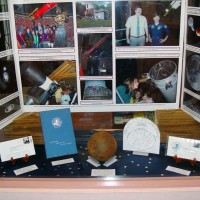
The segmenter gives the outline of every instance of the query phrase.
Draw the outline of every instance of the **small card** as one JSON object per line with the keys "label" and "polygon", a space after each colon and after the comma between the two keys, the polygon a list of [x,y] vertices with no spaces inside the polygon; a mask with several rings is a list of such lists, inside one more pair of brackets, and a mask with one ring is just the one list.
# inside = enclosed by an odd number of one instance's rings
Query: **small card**
{"label": "small card", "polygon": [[32,171],[36,170],[39,168],[35,165],[31,165],[29,166],[15,170],[14,171],[14,172],[16,176]]}
{"label": "small card", "polygon": [[35,151],[33,141],[32,136],[27,136],[29,137],[25,137],[8,141],[2,142],[0,144],[0,151],[1,161],[3,162],[11,160],[11,158],[16,159],[25,157],[26,155],[31,156],[31,155],[35,155]]}
{"label": "small card", "polygon": [[106,161],[103,165],[107,167],[108,167],[117,161],[116,156],[113,157]]}
{"label": "small card", "polygon": [[74,159],[72,158],[68,158],[70,159],[66,159],[55,161],[50,162],[52,163],[52,166],[60,165],[74,162]]}
{"label": "small card", "polygon": [[170,166],[169,166],[165,169],[168,171],[174,172],[177,173],[184,175],[188,175],[186,176],[190,175],[191,171],[185,170],[178,168]]}
{"label": "small card", "polygon": [[150,154],[146,152],[133,151],[133,155],[147,156]]}
{"label": "small card", "polygon": [[111,176],[115,176],[115,169],[92,169],[91,176],[105,176],[110,177]]}
{"label": "small card", "polygon": [[98,163],[100,162],[98,161],[93,158],[89,156],[88,157],[87,163],[88,162],[93,165],[93,166],[98,167],[102,164]]}
{"label": "small card", "polygon": [[176,156],[179,158],[194,160],[195,159],[196,161],[200,161],[200,140],[196,140],[187,138],[183,138],[171,136],[170,135],[168,141],[167,156]]}

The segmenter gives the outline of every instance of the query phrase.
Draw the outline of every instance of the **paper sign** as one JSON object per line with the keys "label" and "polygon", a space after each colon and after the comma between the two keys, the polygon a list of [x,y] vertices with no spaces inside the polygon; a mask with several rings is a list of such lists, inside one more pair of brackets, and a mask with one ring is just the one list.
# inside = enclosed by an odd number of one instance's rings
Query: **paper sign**
{"label": "paper sign", "polygon": [[37,170],[39,168],[35,165],[31,165],[31,166],[24,167],[16,170],[14,170],[15,175],[17,176],[31,171]]}
{"label": "paper sign", "polygon": [[98,163],[100,162],[95,159],[89,156],[88,157],[87,163],[88,162],[93,165],[93,166],[98,167],[102,164]]}
{"label": "paper sign", "polygon": [[110,176],[115,176],[115,169],[92,169],[91,176],[105,176],[109,177]]}
{"label": "paper sign", "polygon": [[74,161],[74,159],[72,158],[68,159],[66,159],[55,161],[50,162],[52,163],[52,166],[60,165],[69,163],[73,163]]}
{"label": "paper sign", "polygon": [[178,168],[169,166],[165,169],[168,171],[174,172],[177,173],[184,175],[188,175],[186,176],[190,175],[191,171],[185,170]]}

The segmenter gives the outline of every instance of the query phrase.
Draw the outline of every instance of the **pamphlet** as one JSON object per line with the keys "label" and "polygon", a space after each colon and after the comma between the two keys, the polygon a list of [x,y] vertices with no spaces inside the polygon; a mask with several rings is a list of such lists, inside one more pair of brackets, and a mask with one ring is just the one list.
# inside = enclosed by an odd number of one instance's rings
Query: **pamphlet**
{"label": "pamphlet", "polygon": [[72,120],[70,111],[69,107],[65,109],[54,110],[48,111],[44,111],[40,113],[43,135],[46,153],[47,158],[59,157],[60,156],[75,154],[77,153],[77,149]]}

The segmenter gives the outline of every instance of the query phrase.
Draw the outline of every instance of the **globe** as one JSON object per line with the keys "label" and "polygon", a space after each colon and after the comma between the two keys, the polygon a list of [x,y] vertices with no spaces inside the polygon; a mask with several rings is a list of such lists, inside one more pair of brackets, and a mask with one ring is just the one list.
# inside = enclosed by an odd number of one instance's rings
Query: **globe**
{"label": "globe", "polygon": [[97,132],[92,135],[89,139],[87,145],[87,149],[90,156],[95,159],[99,161],[106,161],[114,156],[117,150],[117,143],[113,135],[107,132],[103,132]]}

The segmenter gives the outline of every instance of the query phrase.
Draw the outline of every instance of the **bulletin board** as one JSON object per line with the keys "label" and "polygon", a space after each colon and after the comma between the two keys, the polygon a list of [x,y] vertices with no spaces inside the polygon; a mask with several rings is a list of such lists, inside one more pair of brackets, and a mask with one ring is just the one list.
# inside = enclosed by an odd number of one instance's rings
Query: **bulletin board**
{"label": "bulletin board", "polygon": [[[12,100],[17,99],[20,109],[24,112],[38,112],[46,110],[58,109],[69,107],[72,112],[107,112],[130,111],[152,111],[164,109],[175,109],[179,108],[182,75],[183,57],[183,45],[185,32],[184,25],[186,5],[186,1],[177,0],[173,1],[161,0],[146,1],[81,1],[41,0],[13,0],[7,2],[7,10],[3,10],[1,14],[2,27],[9,26],[11,42],[10,46],[1,50],[1,60],[12,59],[13,63],[12,72],[16,74],[16,80],[12,77],[13,85],[18,86],[10,91],[3,89],[7,92],[0,100],[2,106]],[[138,9],[141,17],[140,25],[130,26],[129,23],[136,14]],[[141,31],[136,33],[136,28]],[[158,20],[159,24],[154,21]]]}

